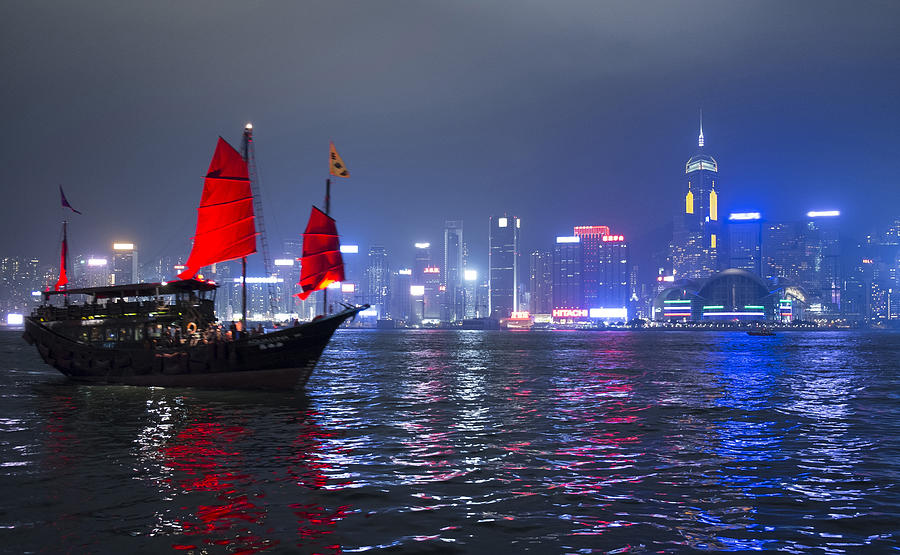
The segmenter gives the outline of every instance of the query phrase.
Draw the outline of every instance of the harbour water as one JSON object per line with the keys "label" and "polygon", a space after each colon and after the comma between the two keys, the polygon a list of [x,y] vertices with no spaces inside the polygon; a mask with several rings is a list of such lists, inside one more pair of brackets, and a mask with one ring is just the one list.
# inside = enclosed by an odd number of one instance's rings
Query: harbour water
{"label": "harbour water", "polygon": [[630,553],[702,550],[848,553],[898,551],[900,543],[900,332],[782,332],[773,337],[751,337],[739,332],[532,332],[339,330],[304,393],[259,393],[78,385],[43,364],[15,331],[0,331],[0,551],[14,553],[337,553],[341,552],[460,553]]}

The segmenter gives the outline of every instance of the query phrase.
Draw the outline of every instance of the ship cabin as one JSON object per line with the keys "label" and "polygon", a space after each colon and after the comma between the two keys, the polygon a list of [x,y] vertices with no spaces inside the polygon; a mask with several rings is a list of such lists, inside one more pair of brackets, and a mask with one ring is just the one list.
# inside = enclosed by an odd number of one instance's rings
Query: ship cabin
{"label": "ship cabin", "polygon": [[167,345],[196,336],[215,323],[214,304],[217,285],[211,281],[191,279],[170,282],[133,284],[42,292],[43,303],[30,316],[35,322],[71,339],[89,345],[106,348],[146,347],[150,345]]}

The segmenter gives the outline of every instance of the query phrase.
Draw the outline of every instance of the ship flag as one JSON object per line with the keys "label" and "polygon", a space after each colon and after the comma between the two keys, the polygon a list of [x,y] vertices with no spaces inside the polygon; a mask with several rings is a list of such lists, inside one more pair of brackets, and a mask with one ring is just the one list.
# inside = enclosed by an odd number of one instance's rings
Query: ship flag
{"label": "ship flag", "polygon": [[64,193],[61,185],[59,185],[59,189],[61,197],[61,201],[62,207],[71,209],[74,212],[78,214],[82,214],[81,212],[73,208],[68,201]]}
{"label": "ship flag", "polygon": [[349,172],[346,167],[342,159],[336,149],[333,142],[330,142],[330,154],[329,158],[330,170],[330,174],[336,176],[346,178],[350,176]]}

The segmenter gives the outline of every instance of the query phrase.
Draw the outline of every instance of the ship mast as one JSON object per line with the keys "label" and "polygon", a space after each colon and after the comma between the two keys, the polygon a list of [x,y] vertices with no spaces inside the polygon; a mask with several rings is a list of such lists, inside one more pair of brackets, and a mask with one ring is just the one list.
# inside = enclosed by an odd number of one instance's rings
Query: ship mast
{"label": "ship mast", "polygon": [[[325,208],[325,215],[330,217],[330,184],[331,186],[330,178],[326,178]],[[323,315],[328,315],[328,303],[327,299],[328,295],[328,289],[327,287],[323,289]]]}
{"label": "ship mast", "polygon": [[[255,155],[255,151],[252,134],[253,130],[252,123],[246,123],[242,137],[241,154],[248,166],[248,171],[254,202],[254,211],[257,217],[256,223],[261,242],[265,276],[269,279],[272,275],[272,270],[268,242],[263,213]],[[274,320],[274,315],[276,311],[276,297],[274,284],[267,281],[270,316]],[[242,257],[242,314],[246,315],[246,257]],[[244,327],[246,327],[246,321],[244,317]]]}

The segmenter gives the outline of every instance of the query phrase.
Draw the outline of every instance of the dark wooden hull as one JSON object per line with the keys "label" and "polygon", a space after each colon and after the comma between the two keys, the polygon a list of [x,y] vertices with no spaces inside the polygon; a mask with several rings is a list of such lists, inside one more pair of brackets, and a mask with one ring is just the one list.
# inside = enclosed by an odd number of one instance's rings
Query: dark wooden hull
{"label": "dark wooden hull", "polygon": [[42,359],[68,377],[83,382],[145,386],[244,389],[293,389],[304,385],[335,330],[345,321],[364,308],[358,307],[297,326],[285,328],[266,334],[209,344],[176,348],[106,348],[76,341],[31,318],[25,318],[25,340],[35,345]]}

